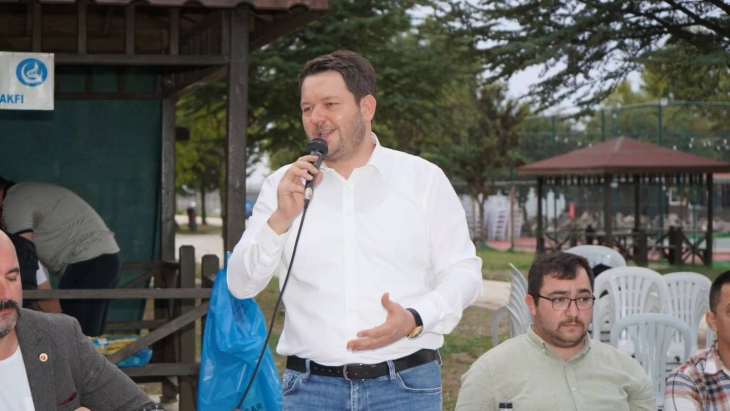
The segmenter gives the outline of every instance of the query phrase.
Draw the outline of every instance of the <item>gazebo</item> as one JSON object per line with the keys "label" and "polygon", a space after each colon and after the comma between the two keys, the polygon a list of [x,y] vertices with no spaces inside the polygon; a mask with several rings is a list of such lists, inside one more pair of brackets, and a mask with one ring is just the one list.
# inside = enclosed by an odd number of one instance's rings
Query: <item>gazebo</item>
{"label": "gazebo", "polygon": [[640,264],[646,264],[646,234],[640,225],[640,185],[673,186],[683,184],[704,185],[707,202],[707,231],[700,241],[693,242],[683,237],[681,227],[672,233],[677,237],[669,239],[670,263],[681,263],[683,254],[682,243],[687,244],[694,255],[698,255],[706,265],[712,266],[713,222],[713,173],[730,172],[730,164],[624,137],[612,140],[520,167],[517,175],[537,177],[537,253],[546,252],[542,201],[544,186],[603,186],[605,191],[604,200],[604,232],[600,234],[604,245],[612,248],[615,244],[611,192],[611,188],[620,185],[634,185],[634,228],[630,236],[634,239],[634,259]]}

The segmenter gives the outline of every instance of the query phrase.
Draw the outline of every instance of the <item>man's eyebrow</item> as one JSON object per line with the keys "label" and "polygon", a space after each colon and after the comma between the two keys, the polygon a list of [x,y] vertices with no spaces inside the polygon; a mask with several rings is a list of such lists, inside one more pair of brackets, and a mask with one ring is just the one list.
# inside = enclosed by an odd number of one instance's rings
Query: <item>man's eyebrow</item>
{"label": "man's eyebrow", "polygon": [[558,291],[554,291],[547,295],[567,295],[568,293],[568,291],[566,290],[556,290]]}
{"label": "man's eyebrow", "polygon": [[11,274],[20,274],[20,271],[18,267],[15,267],[11,269],[6,273],[6,275]]}
{"label": "man's eyebrow", "polygon": [[579,293],[591,293],[593,292],[589,289],[585,288],[579,290]]}

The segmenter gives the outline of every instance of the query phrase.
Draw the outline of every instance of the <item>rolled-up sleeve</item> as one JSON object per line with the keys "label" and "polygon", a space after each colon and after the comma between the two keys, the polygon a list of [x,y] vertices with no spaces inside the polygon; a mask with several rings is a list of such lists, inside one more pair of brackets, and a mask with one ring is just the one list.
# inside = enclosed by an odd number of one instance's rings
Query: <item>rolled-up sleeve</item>
{"label": "rolled-up sleeve", "polygon": [[470,237],[464,210],[451,184],[442,171],[438,170],[434,175],[425,199],[428,222],[428,243],[434,277],[432,290],[411,306],[422,316],[425,331],[447,334],[453,330],[460,320],[464,309],[476,301],[482,293],[481,259],[476,256],[476,249]]}

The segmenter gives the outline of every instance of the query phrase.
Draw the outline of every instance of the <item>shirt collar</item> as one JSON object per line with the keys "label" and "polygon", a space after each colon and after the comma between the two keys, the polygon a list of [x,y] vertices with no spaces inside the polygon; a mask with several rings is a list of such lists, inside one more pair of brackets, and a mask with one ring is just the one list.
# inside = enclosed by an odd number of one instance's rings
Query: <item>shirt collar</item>
{"label": "shirt collar", "polygon": [[714,375],[723,372],[723,365],[720,357],[718,351],[718,343],[719,342],[715,341],[711,348],[707,353],[704,370],[703,369],[704,374],[709,375]]}
{"label": "shirt collar", "polygon": [[[375,146],[375,147],[368,161],[363,168],[368,167],[372,167],[382,176],[386,175],[389,165],[387,158],[387,154],[386,150],[380,143],[378,138],[375,133],[371,133],[371,138]],[[332,169],[328,167],[325,160],[321,168],[326,171],[331,171]]]}
{"label": "shirt collar", "polygon": [[[563,361],[561,357],[556,354],[547,344],[544,340],[535,333],[534,328],[534,324],[531,324],[527,331],[527,337],[530,342],[536,347],[542,350],[544,354],[552,356]],[[569,362],[583,358],[589,351],[591,347],[592,342],[590,337],[586,334],[584,338],[585,343],[583,348],[581,351],[568,361]]]}

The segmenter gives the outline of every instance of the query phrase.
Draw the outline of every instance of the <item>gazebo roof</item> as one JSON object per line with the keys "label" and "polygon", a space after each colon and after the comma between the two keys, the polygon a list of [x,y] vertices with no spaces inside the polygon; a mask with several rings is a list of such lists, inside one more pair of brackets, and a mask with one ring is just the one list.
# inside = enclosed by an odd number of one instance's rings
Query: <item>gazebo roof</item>
{"label": "gazebo roof", "polygon": [[[147,0],[141,3],[146,3],[151,6],[176,7],[181,7],[187,5],[201,5],[207,8],[233,8],[242,4],[246,4],[257,10],[269,10],[288,11],[295,7],[303,7],[308,10],[317,11],[327,11],[328,7],[328,0]],[[94,0],[93,3],[100,5],[105,5],[124,6],[134,2],[137,0]],[[40,3],[47,4],[74,4],[78,0],[39,0]],[[2,0],[1,2],[16,2],[19,0]]]}
{"label": "gazebo roof", "polygon": [[730,172],[730,164],[709,159],[696,155],[666,148],[626,137],[621,137],[592,146],[577,150],[520,167],[518,172],[519,176],[552,176],[575,175],[645,174],[660,174],[669,175],[699,173],[707,173]]}

